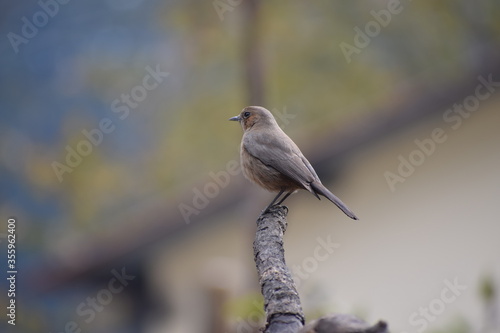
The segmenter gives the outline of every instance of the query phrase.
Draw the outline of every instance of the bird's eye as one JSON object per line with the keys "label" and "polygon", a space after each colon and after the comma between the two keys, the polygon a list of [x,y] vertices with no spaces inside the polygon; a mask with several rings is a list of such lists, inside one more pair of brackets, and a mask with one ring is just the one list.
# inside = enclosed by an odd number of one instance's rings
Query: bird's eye
{"label": "bird's eye", "polygon": [[250,112],[249,111],[245,111],[247,112],[244,112],[243,116],[244,118],[248,118],[250,116]]}

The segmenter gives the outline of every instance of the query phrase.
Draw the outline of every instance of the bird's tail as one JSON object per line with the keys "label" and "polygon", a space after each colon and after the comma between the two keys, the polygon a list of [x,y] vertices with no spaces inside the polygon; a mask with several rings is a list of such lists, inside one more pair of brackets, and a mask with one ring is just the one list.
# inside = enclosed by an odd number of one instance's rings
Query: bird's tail
{"label": "bird's tail", "polygon": [[356,216],[341,200],[328,190],[325,186],[320,183],[316,182],[314,182],[310,183],[314,195],[315,194],[319,199],[320,198],[316,195],[319,194],[325,197],[332,202],[340,209],[349,217],[354,220],[359,220]]}

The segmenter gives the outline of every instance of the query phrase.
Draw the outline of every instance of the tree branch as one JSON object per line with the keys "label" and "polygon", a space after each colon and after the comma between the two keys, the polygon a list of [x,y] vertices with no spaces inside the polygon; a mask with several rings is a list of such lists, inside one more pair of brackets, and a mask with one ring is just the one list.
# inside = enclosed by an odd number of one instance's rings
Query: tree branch
{"label": "tree branch", "polygon": [[386,322],[382,321],[378,321],[375,325],[371,326],[364,321],[352,315],[346,314],[334,314],[332,315],[326,316],[312,322],[303,327],[298,333],[388,333],[388,327]]}
{"label": "tree branch", "polygon": [[257,230],[253,246],[254,250],[254,258],[258,273],[261,290],[264,300],[264,305],[267,321],[264,333],[388,333],[387,324],[381,320],[372,326],[352,315],[344,314],[335,314],[317,319],[304,327],[304,317],[298,293],[290,272],[285,263],[283,243],[283,237],[287,227],[286,217],[288,212],[288,207],[275,205],[267,212],[260,215],[257,221]]}
{"label": "tree branch", "polygon": [[283,236],[287,226],[286,216],[288,212],[287,206],[273,206],[265,213],[260,216],[257,221],[257,229],[254,244],[254,257],[258,273],[262,293],[265,301],[264,305],[267,318],[267,324],[264,332],[268,333],[283,332],[296,332],[304,325],[304,317],[301,306],[299,296],[290,272],[285,264],[283,242]]}

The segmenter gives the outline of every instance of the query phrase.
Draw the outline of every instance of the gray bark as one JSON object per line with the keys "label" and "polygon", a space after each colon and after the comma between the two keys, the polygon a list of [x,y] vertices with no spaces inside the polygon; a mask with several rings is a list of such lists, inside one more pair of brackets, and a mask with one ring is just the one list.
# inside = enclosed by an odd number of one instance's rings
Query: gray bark
{"label": "gray bark", "polygon": [[290,272],[285,263],[283,243],[283,236],[287,226],[286,216],[288,212],[287,208],[283,206],[272,206],[268,212],[260,216],[257,221],[257,229],[254,244],[254,257],[258,273],[262,293],[264,297],[264,305],[267,318],[267,324],[264,332],[268,333],[283,332],[295,333],[304,325],[304,316],[301,305],[299,296]]}

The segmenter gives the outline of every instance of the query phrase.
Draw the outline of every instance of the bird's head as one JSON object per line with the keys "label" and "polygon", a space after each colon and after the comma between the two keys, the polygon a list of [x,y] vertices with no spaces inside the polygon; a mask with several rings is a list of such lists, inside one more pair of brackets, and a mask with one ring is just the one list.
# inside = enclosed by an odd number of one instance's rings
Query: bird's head
{"label": "bird's head", "polygon": [[241,112],[238,116],[233,117],[228,120],[233,121],[239,121],[244,131],[254,128],[264,128],[269,127],[278,126],[275,119],[270,111],[262,107],[258,106],[246,106]]}

